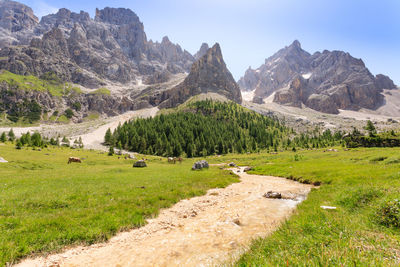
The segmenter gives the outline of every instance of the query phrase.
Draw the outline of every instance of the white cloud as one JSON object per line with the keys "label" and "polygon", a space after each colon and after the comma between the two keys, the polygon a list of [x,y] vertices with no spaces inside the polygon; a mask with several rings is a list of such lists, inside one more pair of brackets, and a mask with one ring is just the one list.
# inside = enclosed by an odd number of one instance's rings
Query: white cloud
{"label": "white cloud", "polygon": [[32,8],[34,11],[35,15],[39,17],[40,18],[49,14],[52,14],[57,13],[58,9],[57,7],[52,6],[45,2],[40,0],[36,0],[38,1],[34,1],[33,4]]}

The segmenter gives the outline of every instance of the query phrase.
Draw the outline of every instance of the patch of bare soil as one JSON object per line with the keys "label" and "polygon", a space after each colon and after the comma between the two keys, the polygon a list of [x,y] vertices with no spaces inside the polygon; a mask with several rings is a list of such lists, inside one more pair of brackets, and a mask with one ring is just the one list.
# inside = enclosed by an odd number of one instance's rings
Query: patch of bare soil
{"label": "patch of bare soil", "polygon": [[[297,204],[303,200],[310,191],[312,186],[277,177],[250,175],[243,172],[243,168],[235,168],[234,172],[240,175],[241,182],[229,186],[223,189],[211,189],[206,195],[183,200],[168,209],[162,210],[157,218],[148,220],[148,224],[143,227],[119,234],[107,242],[84,247],[83,246],[70,249],[62,253],[33,259],[27,259],[16,266],[212,266],[228,262],[238,257],[248,246],[254,238],[266,236],[276,229],[287,218],[291,215]],[[268,199],[262,196],[270,190],[277,191],[282,194],[283,199]]]}

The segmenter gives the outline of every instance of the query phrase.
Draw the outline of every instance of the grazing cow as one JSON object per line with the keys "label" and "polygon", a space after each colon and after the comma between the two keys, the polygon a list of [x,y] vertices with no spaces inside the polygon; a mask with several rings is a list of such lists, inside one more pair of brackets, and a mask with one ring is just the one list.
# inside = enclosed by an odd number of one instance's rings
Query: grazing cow
{"label": "grazing cow", "polygon": [[183,159],[184,158],[179,157],[177,160],[180,162],[178,163],[182,163]]}
{"label": "grazing cow", "polygon": [[176,161],[176,158],[174,157],[168,157],[168,162],[170,163],[174,163],[175,165]]}
{"label": "grazing cow", "polygon": [[72,163],[70,162],[82,163],[81,159],[76,157],[69,157],[68,164]]}

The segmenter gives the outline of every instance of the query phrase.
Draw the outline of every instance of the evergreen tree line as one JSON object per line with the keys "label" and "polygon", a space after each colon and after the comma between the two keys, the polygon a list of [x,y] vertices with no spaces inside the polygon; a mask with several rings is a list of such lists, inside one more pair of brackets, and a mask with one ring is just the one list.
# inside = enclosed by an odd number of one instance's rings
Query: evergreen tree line
{"label": "evergreen tree line", "polygon": [[0,142],[4,143],[9,142],[15,143],[16,149],[21,149],[26,146],[27,147],[33,147],[42,148],[46,147],[50,145],[55,146],[61,146],[77,148],[83,148],[83,143],[81,138],[74,140],[72,147],[68,138],[64,137],[61,139],[60,137],[54,138],[50,138],[44,137],[38,132],[31,134],[29,132],[22,134],[20,138],[16,138],[12,128],[8,133],[4,132],[0,135]]}
{"label": "evergreen tree line", "polygon": [[118,126],[112,133],[110,129],[106,132],[104,143],[109,146],[141,153],[162,156],[180,156],[195,157],[219,154],[255,152],[262,150],[278,151],[278,149],[295,149],[295,147],[323,147],[333,145],[341,136],[334,135],[329,130],[321,134],[304,134],[299,136],[291,129],[282,124],[277,118],[265,116],[248,110],[233,102],[224,103],[207,100],[189,104],[182,112],[177,112],[145,119],[141,118],[130,121]]}
{"label": "evergreen tree line", "polygon": [[368,121],[366,126],[363,128],[368,132],[365,134],[361,133],[358,129],[354,128],[352,133],[349,134],[344,137],[345,142],[347,147],[351,148],[362,147],[400,147],[400,135],[396,133],[392,130],[378,133],[376,128],[372,122]]}

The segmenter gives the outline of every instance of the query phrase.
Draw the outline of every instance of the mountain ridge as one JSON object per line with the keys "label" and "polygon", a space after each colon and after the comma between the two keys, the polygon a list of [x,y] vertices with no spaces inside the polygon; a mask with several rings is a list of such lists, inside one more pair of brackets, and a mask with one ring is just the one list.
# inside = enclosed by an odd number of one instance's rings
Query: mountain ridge
{"label": "mountain ridge", "polygon": [[338,109],[358,110],[362,108],[375,109],[383,105],[383,89],[397,89],[390,77],[381,74],[374,76],[370,73],[361,59],[357,59],[342,51],[324,51],[311,54],[303,50],[299,41],[295,40],[291,45],[284,48],[265,60],[265,63],[255,70],[249,68],[238,83],[242,91],[254,91],[253,102],[258,102],[275,92],[274,102],[297,107],[304,105],[313,109],[327,113],[338,113]]}

